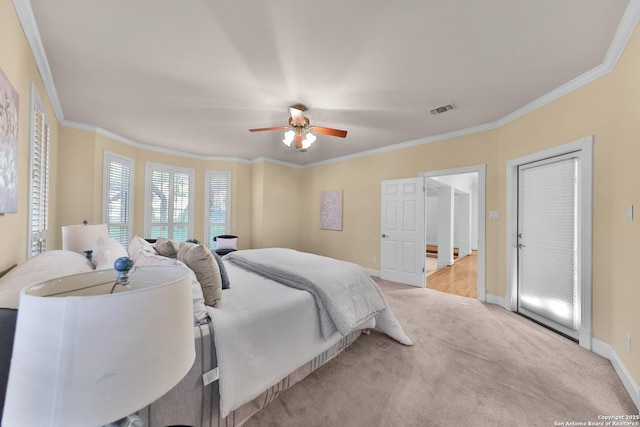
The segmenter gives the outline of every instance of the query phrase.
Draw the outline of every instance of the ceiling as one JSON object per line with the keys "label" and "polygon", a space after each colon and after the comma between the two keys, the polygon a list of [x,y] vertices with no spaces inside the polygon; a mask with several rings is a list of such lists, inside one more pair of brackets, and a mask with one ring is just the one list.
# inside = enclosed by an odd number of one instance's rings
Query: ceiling
{"label": "ceiling", "polygon": [[[401,0],[390,2],[363,0],[292,1],[222,0],[55,0],[30,0],[59,103],[66,122],[95,127],[132,142],[207,158],[227,157],[251,160],[263,157],[306,165],[494,123],[603,63],[629,0],[481,0],[477,1]],[[282,144],[282,131],[251,133],[247,129],[287,125],[289,105],[305,103],[310,124],[348,130],[346,139],[321,135],[307,153],[296,152]],[[452,103],[456,109],[439,115],[430,114],[431,109]]]}

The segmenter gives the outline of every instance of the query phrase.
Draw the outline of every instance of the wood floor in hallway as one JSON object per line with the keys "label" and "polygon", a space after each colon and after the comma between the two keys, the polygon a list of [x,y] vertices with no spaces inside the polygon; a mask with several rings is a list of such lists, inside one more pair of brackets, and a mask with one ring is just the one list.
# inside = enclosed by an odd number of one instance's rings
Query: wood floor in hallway
{"label": "wood floor in hallway", "polygon": [[459,259],[452,265],[441,269],[429,275],[427,279],[427,288],[466,297],[477,298],[477,251],[474,250],[472,254]]}

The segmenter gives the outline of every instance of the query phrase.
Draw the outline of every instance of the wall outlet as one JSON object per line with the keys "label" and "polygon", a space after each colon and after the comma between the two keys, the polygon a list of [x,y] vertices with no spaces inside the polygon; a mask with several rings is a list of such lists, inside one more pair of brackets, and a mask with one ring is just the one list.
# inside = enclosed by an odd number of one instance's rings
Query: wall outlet
{"label": "wall outlet", "polygon": [[373,256],[375,257],[372,257],[372,261],[375,265],[377,262],[377,257]]}
{"label": "wall outlet", "polygon": [[631,353],[631,337],[628,333],[626,336],[626,349],[627,353]]}
{"label": "wall outlet", "polygon": [[500,218],[500,214],[499,211],[489,211],[489,219],[498,219]]}

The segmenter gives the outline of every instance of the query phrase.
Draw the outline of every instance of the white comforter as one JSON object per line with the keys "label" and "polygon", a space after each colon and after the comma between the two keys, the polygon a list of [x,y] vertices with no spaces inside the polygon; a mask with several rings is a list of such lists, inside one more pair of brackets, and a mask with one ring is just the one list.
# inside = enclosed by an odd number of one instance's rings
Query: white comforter
{"label": "white comforter", "polygon": [[[338,342],[342,336],[337,332],[325,341],[321,335],[319,318],[315,302],[310,293],[286,286],[241,268],[225,261],[231,285],[230,289],[224,290],[220,305],[216,308],[207,307],[208,314],[212,318],[220,379],[220,410],[223,417],[254,398],[289,374]],[[394,328],[405,337],[404,344],[411,345],[411,341],[405,336],[385,300],[385,315],[381,322],[385,327]],[[372,319],[353,329],[363,329],[378,326],[377,319]]]}

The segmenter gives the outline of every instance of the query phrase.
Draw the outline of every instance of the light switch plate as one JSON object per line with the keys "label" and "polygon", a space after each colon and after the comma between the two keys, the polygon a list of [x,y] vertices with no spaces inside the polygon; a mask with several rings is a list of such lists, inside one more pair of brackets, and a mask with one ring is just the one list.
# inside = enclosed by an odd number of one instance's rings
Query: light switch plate
{"label": "light switch plate", "polygon": [[499,211],[489,211],[489,219],[498,219],[500,218],[500,214]]}

